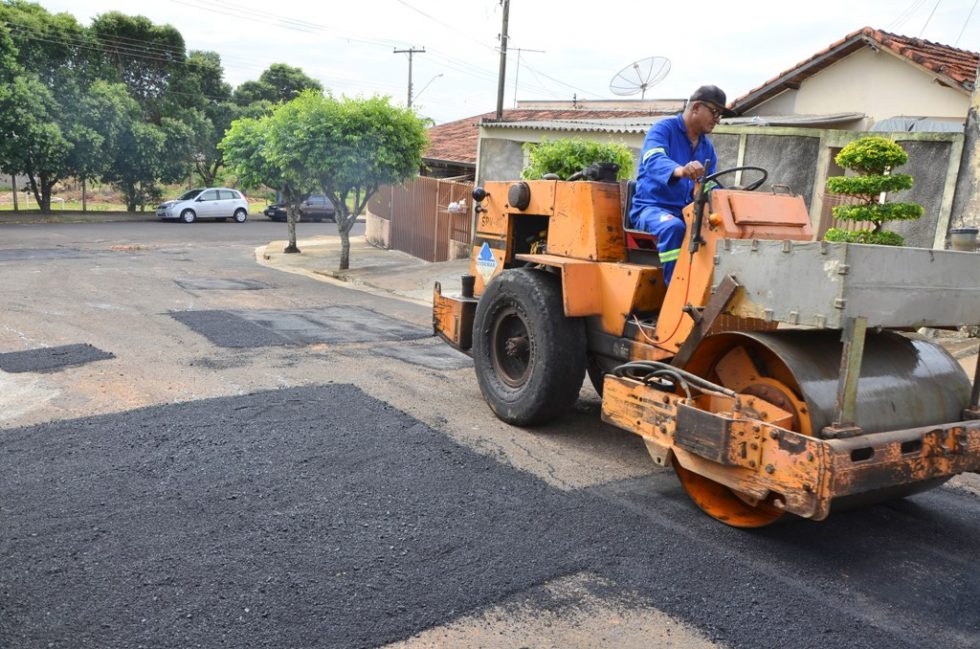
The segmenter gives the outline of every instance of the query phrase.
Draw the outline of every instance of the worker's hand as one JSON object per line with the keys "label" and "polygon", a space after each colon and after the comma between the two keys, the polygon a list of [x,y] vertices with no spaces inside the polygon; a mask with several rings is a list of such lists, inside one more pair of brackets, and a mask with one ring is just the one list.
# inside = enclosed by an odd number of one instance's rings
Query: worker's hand
{"label": "worker's hand", "polygon": [[676,167],[673,173],[674,178],[679,178],[686,177],[696,181],[703,176],[705,171],[704,167],[700,162],[695,160],[690,162],[685,165]]}

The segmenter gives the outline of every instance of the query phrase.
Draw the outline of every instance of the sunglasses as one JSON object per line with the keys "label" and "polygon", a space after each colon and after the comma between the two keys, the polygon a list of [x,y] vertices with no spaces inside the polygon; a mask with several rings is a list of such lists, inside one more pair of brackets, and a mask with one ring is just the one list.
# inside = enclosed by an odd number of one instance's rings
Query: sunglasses
{"label": "sunglasses", "polygon": [[723,110],[716,108],[710,104],[706,103],[702,103],[701,105],[708,109],[712,115],[715,120],[720,120],[723,114]]}

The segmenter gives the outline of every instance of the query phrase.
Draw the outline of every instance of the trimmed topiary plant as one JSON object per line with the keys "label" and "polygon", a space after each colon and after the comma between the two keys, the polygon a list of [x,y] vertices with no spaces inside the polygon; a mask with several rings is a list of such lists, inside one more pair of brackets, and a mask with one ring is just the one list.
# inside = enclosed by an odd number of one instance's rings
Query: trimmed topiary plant
{"label": "trimmed topiary plant", "polygon": [[522,171],[522,177],[529,180],[540,179],[544,174],[555,173],[563,180],[593,164],[606,162],[618,164],[619,168],[617,179],[624,180],[632,177],[633,157],[629,148],[623,144],[613,143],[602,143],[578,139],[560,139],[558,140],[543,140],[540,144],[530,143],[524,144],[524,150],[528,155],[528,166]]}
{"label": "trimmed topiary plant", "polygon": [[824,238],[828,241],[900,246],[904,244],[904,238],[899,234],[881,229],[884,223],[897,220],[914,220],[920,218],[924,209],[916,203],[891,203],[879,201],[879,197],[884,193],[906,190],[912,188],[913,180],[910,175],[889,173],[895,168],[908,162],[908,155],[898,144],[879,136],[871,136],[858,139],[846,145],[835,158],[837,164],[856,173],[856,176],[836,177],[828,178],[827,189],[832,193],[846,195],[860,200],[857,204],[835,206],[832,213],[836,219],[858,222],[871,222],[874,228],[868,230],[849,231],[838,228],[829,228]]}

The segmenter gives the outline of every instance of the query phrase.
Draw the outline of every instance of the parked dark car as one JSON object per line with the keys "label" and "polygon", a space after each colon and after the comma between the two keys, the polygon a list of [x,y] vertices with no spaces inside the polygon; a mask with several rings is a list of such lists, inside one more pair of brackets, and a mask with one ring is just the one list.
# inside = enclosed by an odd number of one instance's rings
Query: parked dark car
{"label": "parked dark car", "polygon": [[[336,209],[332,202],[323,195],[313,194],[300,204],[300,220],[311,220],[317,222],[326,221],[336,221]],[[263,213],[269,218],[276,221],[287,221],[287,205],[283,203],[276,203],[267,207]]]}

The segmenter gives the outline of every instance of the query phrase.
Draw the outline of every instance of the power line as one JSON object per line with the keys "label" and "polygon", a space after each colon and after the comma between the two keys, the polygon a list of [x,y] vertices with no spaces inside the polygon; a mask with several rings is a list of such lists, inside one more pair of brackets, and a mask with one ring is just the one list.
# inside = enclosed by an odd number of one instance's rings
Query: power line
{"label": "power line", "polygon": [[[133,59],[139,59],[151,62],[191,67],[197,69],[204,67],[200,62],[187,58],[176,59],[160,56],[156,48],[150,46],[142,47],[130,46],[110,38],[100,38],[96,41],[91,41],[79,36],[66,34],[52,35],[38,33],[33,27],[10,21],[0,21],[1,25],[6,25],[12,33],[25,40],[47,43],[96,52],[102,54],[106,53],[106,45],[113,47],[118,55]],[[379,86],[386,89],[395,89],[391,84],[374,84],[361,81],[326,77],[327,85],[338,84],[357,87],[369,90],[377,90]],[[229,64],[224,60],[220,60],[220,67],[224,69],[233,68],[251,72],[263,70],[262,66]],[[213,101],[221,101],[226,98],[194,94]],[[169,51],[180,52],[175,49]],[[100,42],[104,47],[99,47]]]}
{"label": "power line", "polygon": [[[283,27],[305,32],[316,31],[336,33],[336,31],[324,25],[304,20],[286,19],[279,15],[271,12],[241,8],[222,0],[170,0],[176,3],[232,17],[268,24],[269,20],[275,20]],[[496,76],[486,68],[480,67],[444,52],[431,48],[428,52],[442,59],[446,67],[471,77],[483,79],[499,78],[499,72]],[[370,39],[340,34],[332,37],[337,39],[377,46],[396,47],[401,43],[387,39]],[[441,20],[403,0],[396,0],[408,9],[441,26],[451,29],[455,33],[460,31],[459,27]],[[601,95],[579,88],[538,71],[541,75],[562,86],[601,99]],[[496,47],[477,41],[472,41],[481,47],[493,51],[499,51]],[[542,83],[540,89],[549,92]]]}
{"label": "power line", "polygon": [[542,53],[546,53],[545,51],[525,48],[511,48],[518,52],[515,68],[514,95],[514,108],[517,108],[518,81],[520,69],[520,60],[522,52]]}
{"label": "power line", "polygon": [[[333,28],[316,23],[289,18],[275,13],[241,7],[218,1],[198,0],[194,2],[183,0],[169,0],[174,3],[218,14],[223,16],[236,18],[266,25],[272,20],[285,29],[307,33],[323,32],[328,34],[337,32]],[[399,45],[398,41],[386,39],[373,39],[365,37],[340,34],[332,37],[337,39],[352,42],[357,42],[382,47],[390,47]],[[219,5],[217,7],[207,5]]]}
{"label": "power line", "polygon": [[[309,33],[318,31],[323,32],[336,32],[329,27],[312,22],[289,19],[287,20],[274,13],[237,7],[215,0],[171,0],[171,2],[225,16],[266,24],[271,20],[276,21],[281,27]],[[453,64],[446,67],[475,78],[486,79],[496,78],[496,76],[486,68],[482,68],[438,50],[430,50],[431,53],[438,53],[445,61]],[[370,39],[340,34],[331,34],[334,39],[381,47],[391,47],[400,45],[398,41],[386,39]],[[411,9],[415,10],[431,20],[436,20],[425,13],[405,3]],[[494,47],[480,43],[481,46],[495,52]],[[439,23],[452,29],[457,29],[446,23]]]}
{"label": "power line", "polygon": [[[103,49],[78,42],[74,42],[66,40],[46,38],[35,34],[31,34],[27,28],[15,25],[15,30],[22,39],[59,45],[66,45],[82,49],[93,51],[100,53],[104,53]],[[142,55],[138,53],[126,53],[125,55],[131,58],[140,58],[156,62],[173,63],[185,65],[199,66],[196,62],[178,61],[167,59],[163,59],[148,55]],[[230,98],[224,97],[214,97],[202,94],[188,93],[168,89],[169,92],[175,95],[202,98],[212,101],[225,101]],[[0,24],[10,25],[11,24],[0,20]]]}
{"label": "power line", "polygon": [[442,26],[452,29],[455,29],[455,27],[439,19],[434,17],[403,0],[396,0],[401,4],[407,8]]}
{"label": "power line", "polygon": [[540,71],[534,69],[531,65],[525,64],[528,69],[546,78],[555,83],[557,83],[568,88],[585,94],[590,95],[594,98],[601,99],[601,95],[577,87],[550,76]]}
{"label": "power line", "polygon": [[921,38],[938,7],[942,0],[937,0],[934,6],[932,11],[927,19],[920,32],[919,37]]}
{"label": "power line", "polygon": [[538,73],[534,69],[529,66],[526,66],[531,74],[535,76],[539,83],[538,88],[545,93],[555,98],[559,99],[564,98],[565,95],[560,94],[547,87],[541,80],[538,76]]}
{"label": "power line", "polygon": [[914,0],[911,4],[892,21],[888,26],[889,30],[900,29],[927,0]]}
{"label": "power line", "polygon": [[973,13],[977,6],[979,0],[975,0],[959,34],[956,39],[954,43],[954,47],[957,46],[965,31],[972,17]]}
{"label": "power line", "polygon": [[[183,60],[183,53],[179,47],[145,42],[121,36],[113,37],[98,35],[97,40],[66,34],[56,36],[38,33],[23,25],[19,25],[24,38],[94,51],[114,50],[118,54],[136,59],[162,63],[200,66],[197,62]],[[308,33],[314,32],[327,33],[328,38],[375,47],[390,47],[400,45],[397,41],[380,38],[366,38],[342,33],[315,22],[285,18],[270,12],[244,8],[219,0],[170,0],[176,4],[237,19],[267,24],[274,21],[278,27]],[[428,53],[445,69],[476,79],[489,81],[498,77],[491,70],[437,49],[430,49]],[[321,77],[328,87],[336,84],[387,93],[395,87],[389,84]],[[252,72],[264,69],[255,58],[249,61],[243,58],[219,58],[221,68]],[[551,93],[537,75],[538,86],[515,79],[515,87]],[[402,0],[403,5],[426,18],[458,32],[458,28],[437,19]],[[496,48],[476,41],[472,42],[493,52]],[[547,77],[552,81],[570,88],[575,88],[553,77]],[[213,101],[219,98],[207,97]]]}

